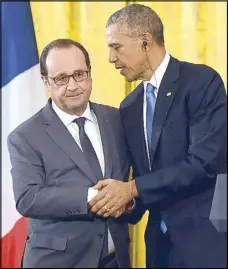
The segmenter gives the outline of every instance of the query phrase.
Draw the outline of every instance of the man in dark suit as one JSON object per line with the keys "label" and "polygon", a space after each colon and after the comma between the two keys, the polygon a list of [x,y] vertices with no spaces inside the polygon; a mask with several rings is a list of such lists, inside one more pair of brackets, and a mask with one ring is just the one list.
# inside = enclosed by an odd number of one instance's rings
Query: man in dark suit
{"label": "man in dark suit", "polygon": [[[97,184],[96,189],[103,188],[95,198],[89,202],[92,211],[107,217],[113,212],[135,197],[137,202],[135,210],[143,214],[145,210],[150,210],[145,235],[147,267],[172,267],[191,268],[226,267],[226,235],[219,233],[208,219],[210,211],[216,179],[223,156],[224,145],[226,138],[226,111],[227,103],[224,85],[218,73],[210,67],[200,64],[194,64],[180,61],[171,56],[166,52],[164,44],[163,25],[159,16],[150,8],[142,5],[132,4],[114,13],[109,19],[106,26],[107,43],[110,49],[109,59],[128,81],[143,80],[138,86],[121,104],[120,109],[133,170],[133,180],[125,183],[109,179]],[[104,206],[109,208],[110,212],[104,212]]]}
{"label": "man in dark suit", "polygon": [[42,78],[51,96],[46,106],[36,114],[18,127],[8,136],[8,145],[12,166],[13,187],[17,209],[21,215],[28,217],[28,235],[23,257],[23,267],[27,268],[97,268],[130,267],[128,226],[124,216],[118,217],[126,210],[125,206],[115,212],[107,219],[91,212],[88,208],[88,202],[97,192],[92,188],[101,178],[117,178],[122,181],[127,180],[129,175],[129,167],[120,116],[118,109],[89,102],[92,86],[91,70],[89,56],[84,47],[80,44],[68,39],[59,39],[48,44],[42,53],[40,61]]}

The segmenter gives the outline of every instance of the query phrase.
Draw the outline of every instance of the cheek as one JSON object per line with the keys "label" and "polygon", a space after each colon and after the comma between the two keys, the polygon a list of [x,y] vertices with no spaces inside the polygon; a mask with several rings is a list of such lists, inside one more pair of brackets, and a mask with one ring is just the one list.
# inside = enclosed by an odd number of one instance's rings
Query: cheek
{"label": "cheek", "polygon": [[65,101],[65,97],[66,89],[65,87],[60,87],[58,88],[52,88],[51,91],[51,97],[55,100],[57,100],[62,103]]}
{"label": "cheek", "polygon": [[139,64],[141,66],[142,59],[142,55],[141,55],[140,51],[133,50],[135,51],[130,51],[125,53],[124,57],[122,57],[123,61],[123,65],[124,64],[131,69],[133,69],[134,70],[139,68]]}
{"label": "cheek", "polygon": [[86,81],[84,85],[83,86],[84,96],[90,96],[90,95],[92,88],[92,80],[91,79],[87,81]]}
{"label": "cheek", "polygon": [[63,86],[59,88],[58,90],[58,94],[59,98],[62,98],[60,99],[64,98],[65,100],[66,90],[67,92],[66,87],[67,86]]}
{"label": "cheek", "polygon": [[58,88],[57,92],[57,96],[61,99],[65,98],[63,99],[65,99],[66,91],[66,86],[61,86],[63,87]]}
{"label": "cheek", "polygon": [[139,53],[133,58],[132,63],[132,65],[133,69],[138,71],[142,71],[143,67],[144,69],[145,63],[145,55],[143,55],[140,53]]}

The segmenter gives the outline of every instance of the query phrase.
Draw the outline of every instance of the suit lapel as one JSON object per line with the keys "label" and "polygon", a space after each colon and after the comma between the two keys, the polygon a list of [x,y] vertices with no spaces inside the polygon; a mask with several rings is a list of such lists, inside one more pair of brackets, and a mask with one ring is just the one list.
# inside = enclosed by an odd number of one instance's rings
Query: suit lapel
{"label": "suit lapel", "polygon": [[[135,154],[134,158],[137,159],[136,163],[141,163],[140,167],[143,167],[144,171],[147,170],[149,171],[149,164],[147,152],[146,147],[145,136],[144,131],[143,110],[144,94],[144,90],[143,83],[140,83],[136,89],[134,90],[135,92],[135,100],[131,105],[128,110],[127,119],[129,118],[133,119],[131,121],[127,120],[125,123],[126,125],[130,124],[130,128],[126,128],[130,130],[128,135],[129,139],[132,143],[134,150]],[[137,153],[141,153],[142,151],[142,155]]]}
{"label": "suit lapel", "polygon": [[152,152],[151,159],[153,163],[153,160],[160,136],[165,120],[168,114],[174,99],[176,93],[178,89],[178,83],[176,82],[179,77],[180,73],[180,63],[176,59],[171,57],[169,64],[163,78],[158,92],[158,96],[156,102],[154,116],[153,120],[152,135]]}
{"label": "suit lapel", "polygon": [[90,167],[81,150],[78,145],[75,141],[70,133],[56,114],[52,108],[51,104],[51,100],[50,99],[44,110],[44,115],[47,120],[43,123],[47,125],[46,131],[47,133],[56,144],[68,155],[71,159],[86,175],[92,183],[96,184],[97,180]]}
{"label": "suit lapel", "polygon": [[112,151],[111,146],[110,139],[112,136],[113,135],[110,130],[110,123],[108,119],[107,110],[102,106],[94,103],[90,103],[90,106],[96,116],[97,119],[100,132],[103,150],[104,155],[105,167],[104,178],[109,178],[111,177],[112,169]]}

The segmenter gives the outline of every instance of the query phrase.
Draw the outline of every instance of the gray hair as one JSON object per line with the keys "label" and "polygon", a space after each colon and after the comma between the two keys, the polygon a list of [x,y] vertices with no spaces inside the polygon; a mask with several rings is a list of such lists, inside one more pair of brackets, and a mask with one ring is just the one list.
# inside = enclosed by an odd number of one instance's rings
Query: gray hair
{"label": "gray hair", "polygon": [[135,38],[147,32],[151,34],[155,41],[159,45],[164,45],[164,31],[163,24],[160,18],[156,12],[149,7],[143,5],[137,4],[131,4],[117,11],[111,15],[106,24],[106,28],[113,24],[117,24],[119,28],[122,33],[131,37]]}

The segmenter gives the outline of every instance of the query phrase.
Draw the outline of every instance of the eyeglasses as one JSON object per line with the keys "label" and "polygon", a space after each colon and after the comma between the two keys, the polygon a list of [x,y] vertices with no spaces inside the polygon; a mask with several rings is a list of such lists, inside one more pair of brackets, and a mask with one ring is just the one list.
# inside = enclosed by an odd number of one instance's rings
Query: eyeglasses
{"label": "eyeglasses", "polygon": [[76,72],[75,72],[71,75],[62,75],[55,77],[51,77],[47,76],[47,77],[52,79],[57,86],[61,86],[65,85],[69,83],[70,77],[74,77],[73,78],[76,82],[80,82],[87,79],[88,77],[88,73],[89,75],[90,71],[78,71]]}

